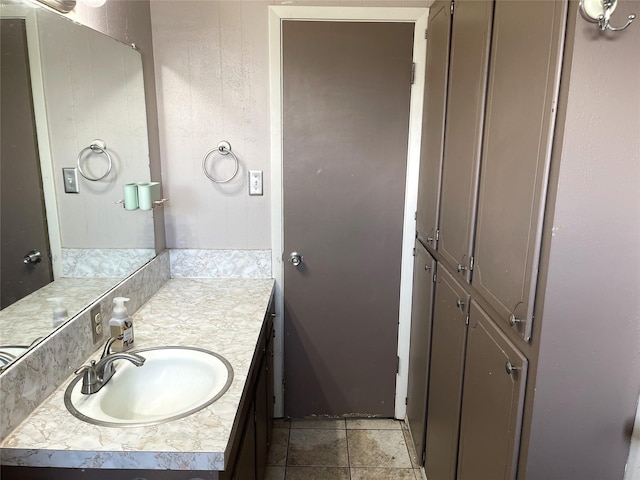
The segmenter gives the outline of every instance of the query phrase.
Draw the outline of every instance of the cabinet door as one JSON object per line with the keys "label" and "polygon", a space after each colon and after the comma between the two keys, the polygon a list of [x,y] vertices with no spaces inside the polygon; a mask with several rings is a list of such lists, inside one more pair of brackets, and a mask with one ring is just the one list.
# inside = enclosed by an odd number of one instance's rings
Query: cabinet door
{"label": "cabinet door", "polygon": [[425,468],[428,480],[454,480],[456,475],[459,427],[462,387],[467,330],[467,310],[469,297],[448,271],[440,266],[438,271],[435,291],[430,372],[429,381],[429,394],[427,412],[426,451]]}
{"label": "cabinet door", "polygon": [[485,313],[472,301],[470,312],[470,319],[463,390],[458,475],[458,480],[477,480],[481,479],[502,480],[511,480],[515,479],[520,440],[521,422],[528,363],[526,359],[497,328]]}
{"label": "cabinet door", "polygon": [[265,355],[262,362],[256,384],[255,397],[255,430],[256,466],[257,478],[261,480],[264,476],[267,461],[268,441],[268,397],[268,381],[267,358]]}
{"label": "cabinet door", "polygon": [[501,321],[508,322],[511,315],[522,322],[513,322],[527,342],[530,337],[533,302],[537,272],[543,215],[557,96],[567,2],[534,1],[497,1],[495,7],[479,197],[475,252],[475,266],[472,283],[498,313]]}
{"label": "cabinet door", "polygon": [[493,1],[457,0],[452,23],[448,95],[440,206],[438,250],[447,262],[454,266],[465,279],[470,279],[470,273],[478,183],[488,66],[488,60],[493,7]]}
{"label": "cabinet door", "polygon": [[266,354],[267,382],[266,386],[267,390],[267,445],[271,445],[274,416],[275,395],[274,388],[274,337],[273,320],[276,314],[274,309],[272,306],[268,314],[271,318],[269,337],[267,340]]}
{"label": "cabinet door", "polygon": [[232,476],[232,480],[256,480],[256,463],[255,424],[255,407],[252,401],[252,406],[247,415],[235,465]]}
{"label": "cabinet door", "polygon": [[414,276],[411,327],[411,339],[409,357],[408,390],[407,397],[407,418],[418,458],[423,458],[424,448],[429,356],[431,341],[431,325],[434,279],[436,265],[435,261],[420,242],[416,240],[414,267]]}
{"label": "cabinet door", "polygon": [[438,1],[430,8],[428,27],[423,119],[422,126],[422,139],[417,212],[416,216],[418,237],[424,243],[436,249],[436,233],[444,132],[444,122],[446,99],[449,43],[451,19],[450,8],[450,2]]}

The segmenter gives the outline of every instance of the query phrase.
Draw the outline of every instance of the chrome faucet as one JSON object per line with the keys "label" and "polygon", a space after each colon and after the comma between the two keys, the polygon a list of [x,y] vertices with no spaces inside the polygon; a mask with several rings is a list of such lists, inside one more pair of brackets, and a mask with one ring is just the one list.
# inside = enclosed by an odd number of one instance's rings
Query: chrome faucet
{"label": "chrome faucet", "polygon": [[135,366],[139,367],[144,364],[146,358],[134,353],[121,352],[111,353],[110,348],[117,338],[111,337],[106,343],[99,362],[92,360],[90,365],[84,365],[74,372],[77,375],[83,374],[83,381],[81,389],[81,393],[86,395],[95,393],[101,389],[111,378],[115,372],[114,361],[122,359],[131,361]]}

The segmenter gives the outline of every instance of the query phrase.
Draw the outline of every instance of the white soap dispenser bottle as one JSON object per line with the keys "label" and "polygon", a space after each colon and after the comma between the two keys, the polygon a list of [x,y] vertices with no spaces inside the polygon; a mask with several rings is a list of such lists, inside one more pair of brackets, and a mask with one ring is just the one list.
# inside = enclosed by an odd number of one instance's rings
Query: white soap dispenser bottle
{"label": "white soap dispenser bottle", "polygon": [[125,304],[130,299],[123,297],[116,297],[113,301],[114,305],[112,317],[109,322],[111,337],[115,337],[116,339],[111,347],[112,351],[119,352],[127,350],[132,347],[134,342],[133,325],[133,320],[128,314]]}
{"label": "white soap dispenser bottle", "polygon": [[62,305],[62,297],[53,297],[46,299],[51,302],[55,302],[55,304],[52,315],[53,319],[52,325],[54,329],[55,328],[63,323],[68,317],[68,311]]}

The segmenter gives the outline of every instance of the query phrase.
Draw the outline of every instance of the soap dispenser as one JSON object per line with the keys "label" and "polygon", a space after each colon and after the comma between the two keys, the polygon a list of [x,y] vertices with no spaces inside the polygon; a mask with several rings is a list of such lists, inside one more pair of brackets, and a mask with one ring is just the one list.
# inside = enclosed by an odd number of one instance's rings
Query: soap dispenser
{"label": "soap dispenser", "polygon": [[62,305],[62,297],[54,297],[46,299],[51,302],[56,302],[53,311],[53,320],[52,324],[53,328],[55,328],[62,324],[68,317],[68,311]]}
{"label": "soap dispenser", "polygon": [[113,315],[109,322],[111,337],[115,337],[116,339],[111,347],[112,351],[117,352],[121,352],[130,349],[133,345],[134,341],[133,326],[133,320],[128,314],[125,302],[129,301],[129,298],[121,297],[117,297],[113,299],[114,306],[113,311]]}

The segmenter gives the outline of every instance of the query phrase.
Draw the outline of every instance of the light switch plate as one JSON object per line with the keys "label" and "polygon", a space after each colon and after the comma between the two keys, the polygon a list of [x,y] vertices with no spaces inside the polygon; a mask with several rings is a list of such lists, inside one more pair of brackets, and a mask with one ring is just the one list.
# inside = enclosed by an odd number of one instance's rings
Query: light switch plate
{"label": "light switch plate", "polygon": [[263,195],[263,172],[260,170],[249,170],[249,195],[256,196]]}
{"label": "light switch plate", "polygon": [[63,168],[63,173],[65,193],[79,193],[79,186],[78,179],[77,168],[67,167],[69,168]]}

